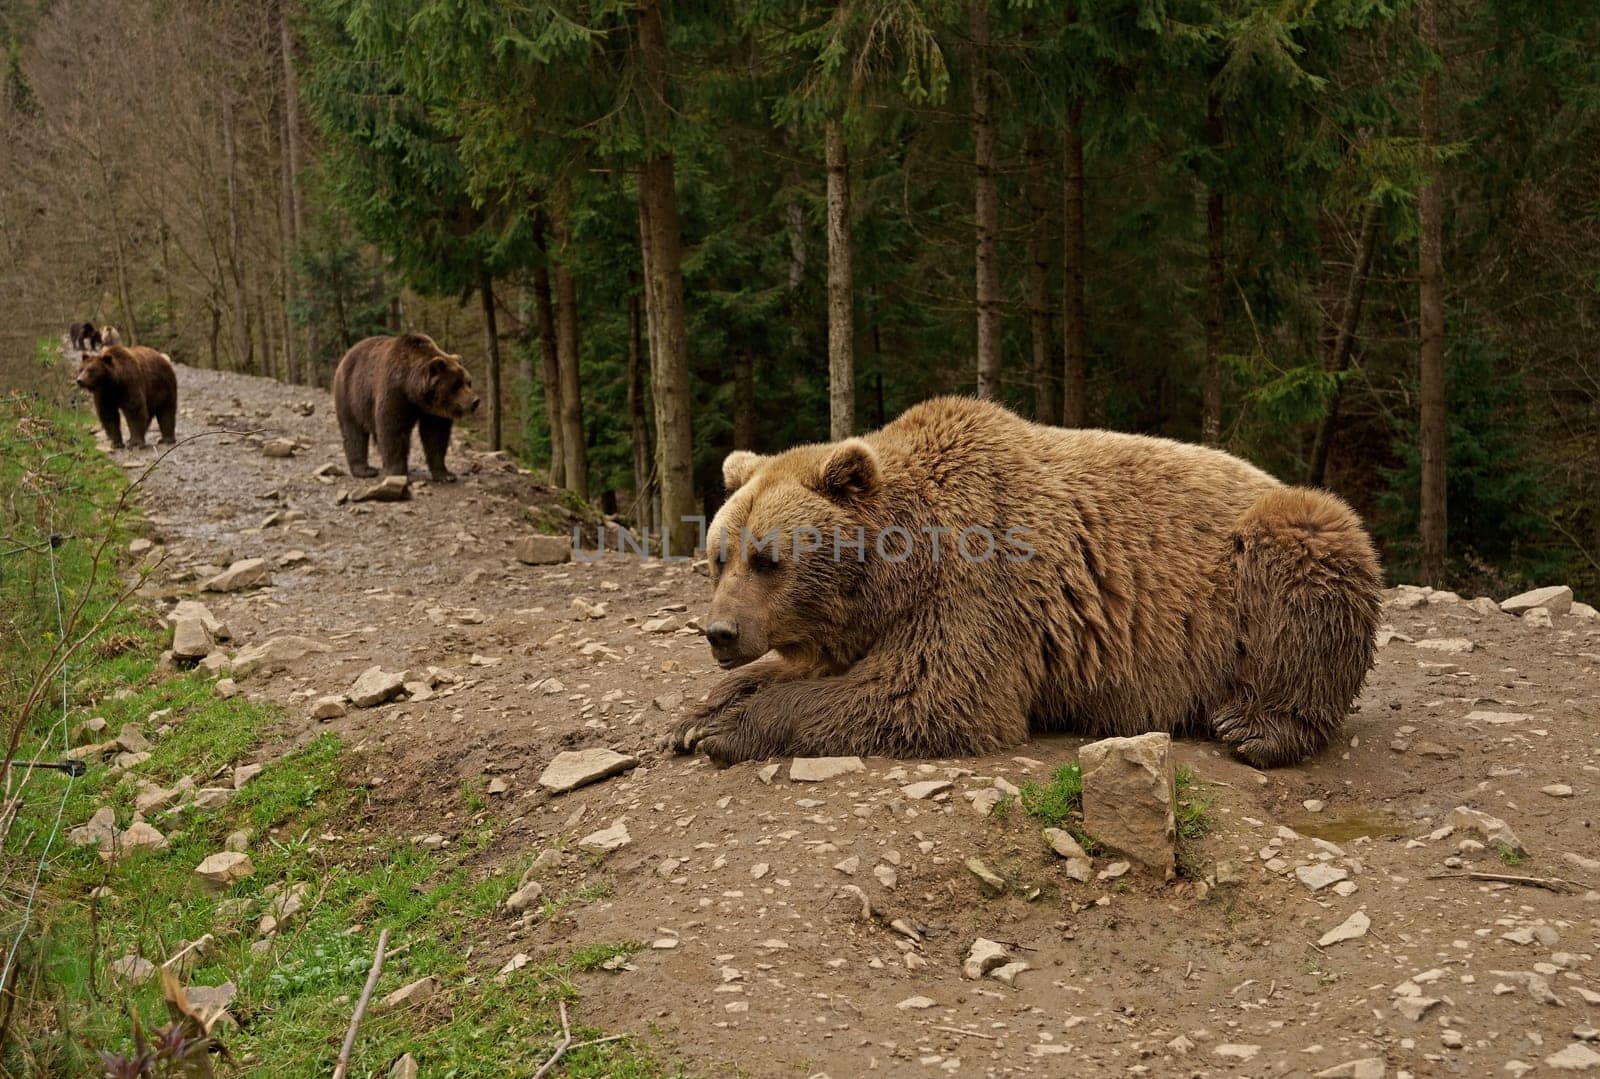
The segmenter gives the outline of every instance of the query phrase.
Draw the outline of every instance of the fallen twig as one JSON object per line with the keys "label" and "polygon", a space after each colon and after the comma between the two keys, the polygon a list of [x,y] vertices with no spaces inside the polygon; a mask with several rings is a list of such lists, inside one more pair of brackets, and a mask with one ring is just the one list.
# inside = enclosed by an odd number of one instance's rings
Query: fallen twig
{"label": "fallen twig", "polygon": [[212,934],[207,933],[187,945],[162,963],[162,967],[169,967],[179,959],[191,951],[208,947],[215,941]]}
{"label": "fallen twig", "polygon": [[357,1003],[333,1073],[333,1079],[344,1079],[360,1024],[380,976],[390,931],[386,927],[380,933],[373,961],[362,993]]}
{"label": "fallen twig", "polygon": [[563,1029],[563,1040],[558,1044],[553,1053],[539,1069],[534,1074],[533,1079],[543,1079],[562,1057],[572,1043],[572,1037],[564,1000],[558,1002],[559,1011]]}
{"label": "fallen twig", "polygon": [[631,1038],[632,1034],[622,1033],[577,1043],[568,1047],[569,1052],[585,1048]]}
{"label": "fallen twig", "polygon": [[1466,879],[1513,884],[1550,890],[1559,894],[1569,894],[1580,890],[1581,886],[1573,882],[1560,878],[1545,878],[1474,871],[1455,873],[1440,873],[1428,875],[1427,879],[1433,880],[1444,879]]}
{"label": "fallen twig", "polygon": [[928,1024],[931,1029],[959,1035],[993,1041],[998,1041],[998,1037],[979,1032],[948,1026]]}

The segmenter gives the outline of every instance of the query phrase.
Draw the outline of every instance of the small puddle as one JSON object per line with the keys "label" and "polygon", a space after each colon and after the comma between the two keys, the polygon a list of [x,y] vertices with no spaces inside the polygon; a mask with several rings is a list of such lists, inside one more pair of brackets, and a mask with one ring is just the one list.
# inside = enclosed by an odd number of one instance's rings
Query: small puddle
{"label": "small puddle", "polygon": [[1374,838],[1405,835],[1408,830],[1406,821],[1392,815],[1372,810],[1360,810],[1336,816],[1319,816],[1292,821],[1289,826],[1302,835],[1332,842],[1347,842],[1362,836]]}

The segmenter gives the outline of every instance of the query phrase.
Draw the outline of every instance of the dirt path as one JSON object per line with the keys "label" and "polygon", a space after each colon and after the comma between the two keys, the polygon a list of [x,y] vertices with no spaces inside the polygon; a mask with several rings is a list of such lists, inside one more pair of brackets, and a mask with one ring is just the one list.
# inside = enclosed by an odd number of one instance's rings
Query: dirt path
{"label": "dirt path", "polygon": [[[716,673],[695,631],[644,632],[643,622],[664,613],[681,624],[707,601],[707,584],[685,565],[616,560],[538,568],[516,563],[510,547],[552,495],[502,459],[453,448],[459,485],[419,487],[410,503],[341,505],[354,481],[312,476],[327,461],[343,465],[328,397],[262,380],[182,368],[180,437],[222,427],[300,440],[293,459],[265,458],[249,436],[220,434],[185,443],[150,481],[144,503],[169,558],[154,587],[165,599],[192,595],[204,568],[258,555],[276,565],[271,587],[206,599],[242,645],[289,633],[325,641],[333,650],[241,683],[302,717],[301,738],[329,726],[360,751],[372,831],[451,846],[488,825],[493,842],[467,858],[484,873],[517,871],[544,850],[566,851],[542,878],[547,896],[582,896],[546,917],[512,919],[474,955],[488,975],[518,951],[538,957],[594,944],[641,942],[623,968],[582,976],[585,1016],[602,1027],[654,1039],[701,1074],[968,1074],[1304,1075],[1371,1057],[1391,1075],[1518,1073],[1599,1059],[1600,965],[1600,832],[1600,624],[1561,616],[1547,629],[1450,601],[1419,604],[1391,593],[1390,625],[1411,638],[1468,638],[1465,655],[1390,641],[1347,729],[1348,746],[1302,767],[1258,774],[1200,741],[1178,747],[1216,802],[1195,862],[1225,883],[1070,882],[1020,810],[981,816],[966,797],[995,781],[1036,782],[1075,756],[1076,739],[1044,738],[997,758],[930,762],[867,761],[866,771],[807,785],[749,764],[718,773],[702,761],[658,757],[651,748],[677,703],[705,692]],[[324,725],[308,717],[310,700],[345,689],[370,666],[448,673],[431,697],[357,711]],[[641,753],[645,764],[625,776],[551,798],[534,781],[557,751],[594,745]],[[1513,868],[1445,820],[1461,804],[1505,818],[1531,853]],[[977,936],[1005,941],[1029,967],[1013,985],[963,979],[960,962]],[[1437,875],[1468,869],[1576,881],[1571,893]],[[576,853],[577,839],[622,819],[632,842],[603,859]],[[860,916],[861,901],[840,887],[854,884],[883,913],[927,927],[920,944]],[[963,862],[977,855],[1015,885],[1004,898],[985,899]],[[1347,871],[1349,883],[1312,892],[1293,870],[1321,863]],[[1359,910],[1371,920],[1365,936],[1319,948],[1317,940]],[[900,786],[924,778],[952,780],[948,794],[912,801]],[[603,617],[574,620],[573,599],[605,605]]]}

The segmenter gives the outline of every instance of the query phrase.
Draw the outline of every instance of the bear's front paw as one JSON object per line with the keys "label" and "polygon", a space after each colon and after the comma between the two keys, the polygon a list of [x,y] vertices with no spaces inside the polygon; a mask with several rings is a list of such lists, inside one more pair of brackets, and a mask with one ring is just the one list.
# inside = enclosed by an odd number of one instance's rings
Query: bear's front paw
{"label": "bear's front paw", "polygon": [[352,477],[361,478],[370,478],[378,476],[378,469],[369,465],[350,465],[350,473]]}
{"label": "bear's front paw", "polygon": [[432,474],[432,481],[436,483],[452,483],[457,482],[459,478],[457,474],[447,470],[441,473],[437,472]]}
{"label": "bear's front paw", "polygon": [[725,708],[698,708],[694,714],[679,720],[662,741],[662,748],[675,752],[694,752],[709,741],[723,740],[739,723],[738,717]]}

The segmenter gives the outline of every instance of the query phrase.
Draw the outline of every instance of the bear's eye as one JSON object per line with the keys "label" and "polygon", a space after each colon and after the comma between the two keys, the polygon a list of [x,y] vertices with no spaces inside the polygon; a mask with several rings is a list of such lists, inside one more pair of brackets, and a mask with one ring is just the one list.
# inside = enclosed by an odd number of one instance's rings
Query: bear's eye
{"label": "bear's eye", "polygon": [[778,562],[774,556],[763,550],[757,549],[750,554],[749,565],[753,572],[764,574],[774,572],[778,567]]}

